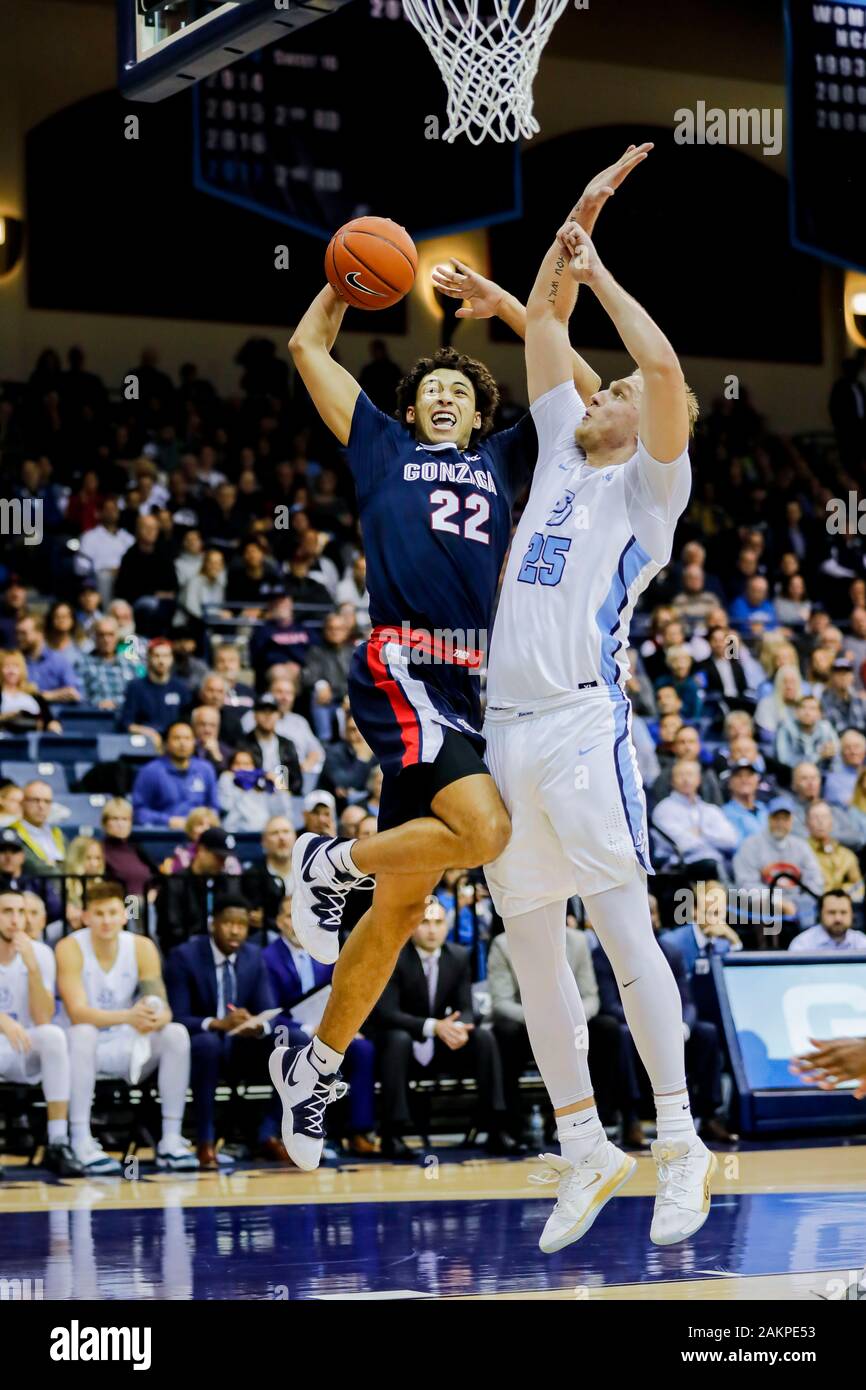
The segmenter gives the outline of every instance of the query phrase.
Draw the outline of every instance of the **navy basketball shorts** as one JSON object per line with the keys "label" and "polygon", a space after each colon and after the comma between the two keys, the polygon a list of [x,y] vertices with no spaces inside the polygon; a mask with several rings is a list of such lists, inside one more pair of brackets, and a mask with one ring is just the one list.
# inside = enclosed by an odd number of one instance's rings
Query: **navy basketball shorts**
{"label": "navy basketball shorts", "polygon": [[350,706],[357,725],[381,765],[384,778],[378,828],[384,829],[430,814],[431,803],[438,791],[465,776],[488,773],[483,761],[484,740],[480,732],[479,679],[471,662],[442,662],[433,639],[414,632],[405,642],[396,629],[375,629],[368,641],[355,650],[348,680]]}

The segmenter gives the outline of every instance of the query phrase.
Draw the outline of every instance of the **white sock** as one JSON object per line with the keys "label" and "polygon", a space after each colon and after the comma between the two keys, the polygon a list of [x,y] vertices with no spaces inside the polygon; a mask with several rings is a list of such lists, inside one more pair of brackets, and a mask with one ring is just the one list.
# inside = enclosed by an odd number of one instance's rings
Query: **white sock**
{"label": "white sock", "polygon": [[50,1119],[47,1123],[47,1133],[48,1143],[52,1145],[57,1144],[64,1144],[68,1142],[68,1121],[65,1119]]}
{"label": "white sock", "polygon": [[351,853],[354,840],[340,840],[334,842],[326,851],[327,856],[331,863],[336,869],[349,874],[356,878],[364,876],[354,863]]}
{"label": "white sock", "polygon": [[162,1135],[160,1147],[164,1144],[177,1141],[181,1139],[181,1119],[172,1119],[162,1116]]}
{"label": "white sock", "polygon": [[596,1107],[557,1117],[557,1132],[563,1158],[573,1164],[584,1164],[602,1140],[606,1138]]}
{"label": "white sock", "polygon": [[72,1147],[77,1152],[90,1146],[92,1139],[89,1123],[80,1123],[72,1122],[70,1126]]}
{"label": "white sock", "polygon": [[690,1144],[697,1141],[697,1135],[691,1113],[688,1092],[681,1092],[677,1095],[654,1095],[657,1118],[658,1139],[684,1141]]}
{"label": "white sock", "polygon": [[335,1051],[322,1042],[316,1035],[310,1044],[309,1055],[311,1064],[318,1073],[323,1076],[328,1076],[338,1071],[345,1055]]}

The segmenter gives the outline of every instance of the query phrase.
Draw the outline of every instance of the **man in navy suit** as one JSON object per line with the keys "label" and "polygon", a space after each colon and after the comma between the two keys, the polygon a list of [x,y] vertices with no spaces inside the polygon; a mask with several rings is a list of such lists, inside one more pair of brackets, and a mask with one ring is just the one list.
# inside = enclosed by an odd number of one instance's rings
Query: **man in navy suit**
{"label": "man in navy suit", "polygon": [[[223,896],[215,899],[212,932],[195,935],[171,951],[166,964],[166,985],[174,1017],[188,1029],[191,1041],[191,1081],[197,1125],[198,1155],[201,1169],[215,1169],[218,1165],[215,1147],[215,1094],[219,1080],[268,1083],[268,1060],[272,1045],[271,1022],[255,1022],[241,1034],[232,1032],[274,1006],[269,977],[260,948],[247,943],[250,916],[247,904],[235,897]],[[276,1136],[278,1121],[276,1114],[267,1116],[259,1135],[263,1152],[284,1162],[288,1156]]]}
{"label": "man in navy suit", "polygon": [[[292,927],[292,899],[287,896],[282,898],[275,919],[280,936],[263,949],[262,955],[268,971],[275,1003],[282,1011],[272,1023],[280,1045],[291,1047],[307,1044],[314,1031],[312,1024],[308,1030],[292,1017],[290,1011],[306,994],[330,984],[335,966],[318,963],[301,945]],[[372,1042],[360,1034],[349,1044],[341,1070],[349,1084],[348,1105],[349,1120],[348,1135],[350,1149],[357,1154],[371,1154],[378,1149],[371,1135],[375,1128],[374,1090],[375,1086],[375,1050]]]}

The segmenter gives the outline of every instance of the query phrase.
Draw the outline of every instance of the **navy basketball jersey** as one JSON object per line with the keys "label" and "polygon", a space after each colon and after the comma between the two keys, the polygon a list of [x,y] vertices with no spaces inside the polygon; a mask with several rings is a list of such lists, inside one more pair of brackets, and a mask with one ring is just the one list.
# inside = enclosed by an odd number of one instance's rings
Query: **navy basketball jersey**
{"label": "navy basketball jersey", "polygon": [[510,542],[512,503],[528,479],[537,457],[537,433],[529,413],[515,425],[463,450],[451,443],[421,444],[403,424],[375,408],[363,391],[357,398],[347,452],[359,499],[373,627],[411,624],[413,628],[483,633],[489,628],[500,568]]}

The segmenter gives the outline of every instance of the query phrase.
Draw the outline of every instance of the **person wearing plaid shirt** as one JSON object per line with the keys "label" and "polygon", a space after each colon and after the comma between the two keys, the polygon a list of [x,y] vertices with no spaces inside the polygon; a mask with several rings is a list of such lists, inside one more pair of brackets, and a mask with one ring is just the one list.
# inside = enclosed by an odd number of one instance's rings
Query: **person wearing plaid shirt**
{"label": "person wearing plaid shirt", "polygon": [[116,655],[119,632],[116,620],[110,616],[103,616],[94,625],[94,652],[80,659],[78,670],[85,702],[108,710],[122,707],[128,683],[137,676],[135,664],[126,657]]}

